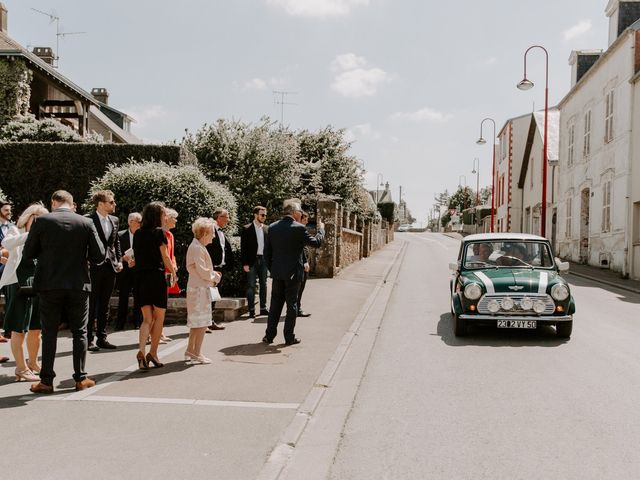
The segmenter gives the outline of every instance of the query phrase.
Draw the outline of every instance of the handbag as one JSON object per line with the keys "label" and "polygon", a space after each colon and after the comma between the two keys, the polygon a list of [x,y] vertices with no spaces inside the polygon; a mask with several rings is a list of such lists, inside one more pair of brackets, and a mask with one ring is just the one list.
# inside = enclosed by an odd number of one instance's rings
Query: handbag
{"label": "handbag", "polygon": [[18,286],[17,295],[25,297],[32,297],[37,295],[37,292],[33,288],[35,268],[35,262],[32,260],[27,260],[23,258],[20,262],[16,270],[16,275],[18,279]]}
{"label": "handbag", "polygon": [[222,298],[219,292],[217,287],[210,287],[209,289],[210,293],[211,301],[214,302],[221,300]]}

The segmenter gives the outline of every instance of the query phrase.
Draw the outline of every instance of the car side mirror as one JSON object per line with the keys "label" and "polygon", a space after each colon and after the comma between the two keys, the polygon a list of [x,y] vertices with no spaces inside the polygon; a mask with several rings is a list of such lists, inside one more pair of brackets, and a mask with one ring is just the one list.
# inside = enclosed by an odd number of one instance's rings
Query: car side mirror
{"label": "car side mirror", "polygon": [[457,262],[453,263],[449,263],[449,268],[452,273],[456,273],[459,267],[459,266]]}
{"label": "car side mirror", "polygon": [[569,271],[570,267],[570,263],[568,262],[562,262],[559,258],[555,258],[555,262],[560,273],[565,273]]}

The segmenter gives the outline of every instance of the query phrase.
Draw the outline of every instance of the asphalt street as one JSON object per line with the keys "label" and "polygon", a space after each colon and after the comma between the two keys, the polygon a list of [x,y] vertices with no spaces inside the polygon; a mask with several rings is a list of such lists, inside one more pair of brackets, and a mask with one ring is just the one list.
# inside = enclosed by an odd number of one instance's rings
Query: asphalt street
{"label": "asphalt street", "polygon": [[568,275],[577,305],[573,336],[569,341],[557,340],[551,327],[536,331],[516,331],[478,330],[461,340],[453,336],[448,297],[448,263],[456,258],[459,241],[435,234],[402,234],[396,240],[407,242],[406,254],[378,336],[349,417],[343,429],[341,441],[330,472],[330,479],[640,479],[640,414],[637,407],[640,394],[640,367],[638,343],[640,336],[640,295],[606,287]]}
{"label": "asphalt street", "polygon": [[[577,308],[571,340],[558,340],[552,327],[531,331],[476,330],[462,340],[454,336],[449,312],[448,263],[455,260],[460,241],[438,234],[407,233],[371,257],[347,268],[335,279],[313,279],[307,286],[304,305],[314,315],[299,321],[296,333],[303,343],[285,348],[280,336],[271,348],[261,344],[266,318],[229,322],[225,331],[206,336],[204,353],[214,360],[212,365],[187,366],[182,360],[187,330],[182,324],[166,328],[174,340],[160,349],[166,367],[140,374],[135,368],[136,331],[117,332],[108,338],[120,347],[115,351],[90,353],[88,370],[98,381],[98,387],[77,393],[72,390],[70,340],[65,334],[60,339],[55,396],[37,397],[28,393],[28,383],[13,383],[11,363],[0,366],[0,434],[5,462],[0,479],[156,478],[294,480],[415,479],[640,479],[640,426],[637,400],[640,396],[640,364],[637,345],[640,334],[639,295],[568,274]],[[1,344],[0,354],[8,355],[8,345]]]}

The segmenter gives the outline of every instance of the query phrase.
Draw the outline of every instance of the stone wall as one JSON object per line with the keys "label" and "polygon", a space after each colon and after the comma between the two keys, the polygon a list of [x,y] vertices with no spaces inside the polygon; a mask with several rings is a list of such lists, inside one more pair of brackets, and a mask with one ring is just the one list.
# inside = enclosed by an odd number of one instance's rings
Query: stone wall
{"label": "stone wall", "polygon": [[356,214],[344,210],[338,203],[331,201],[319,201],[318,206],[318,215],[325,224],[325,240],[319,249],[311,249],[310,265],[312,274],[319,277],[330,278],[338,274],[340,269],[370,255],[393,240],[393,226],[384,221],[375,223],[368,219],[359,218]]}

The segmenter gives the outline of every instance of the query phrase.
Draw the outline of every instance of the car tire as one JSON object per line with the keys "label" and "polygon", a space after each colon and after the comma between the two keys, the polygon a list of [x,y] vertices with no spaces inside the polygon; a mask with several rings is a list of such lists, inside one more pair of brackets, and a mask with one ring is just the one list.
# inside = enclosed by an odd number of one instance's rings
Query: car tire
{"label": "car tire", "polygon": [[570,338],[570,337],[572,333],[572,326],[573,322],[572,320],[570,321],[556,323],[556,332],[558,337],[561,338],[566,338],[566,339]]}
{"label": "car tire", "polygon": [[453,313],[454,331],[455,336],[460,337],[466,335],[468,331],[468,327],[467,322],[463,319],[461,319],[459,315]]}

